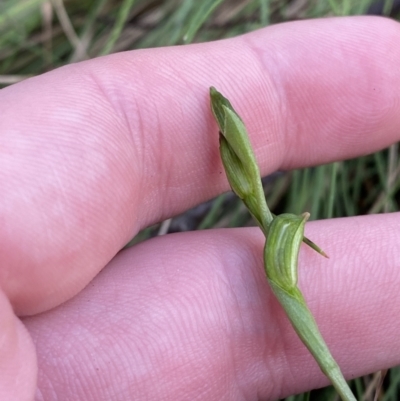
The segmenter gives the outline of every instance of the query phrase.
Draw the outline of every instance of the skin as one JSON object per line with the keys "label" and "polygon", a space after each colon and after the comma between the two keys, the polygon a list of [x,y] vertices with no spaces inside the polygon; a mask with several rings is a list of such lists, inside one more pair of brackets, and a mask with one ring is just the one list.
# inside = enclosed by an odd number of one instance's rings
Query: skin
{"label": "skin", "polygon": [[[218,154],[218,133],[209,108],[208,87],[214,84],[230,98],[247,125],[262,173],[320,164],[370,153],[400,140],[400,48],[400,26],[393,21],[377,18],[322,19],[278,25],[230,40],[191,46],[128,52],[65,67],[0,91],[0,174],[1,190],[0,215],[0,400],[190,400],[269,400],[327,384],[327,380],[291,328],[265,280],[262,257],[263,237],[258,228],[250,228],[184,233],[155,239],[115,255],[140,228],[183,211],[228,189]],[[400,303],[399,213],[322,221],[307,224],[306,235],[330,254],[328,261],[304,246],[300,254],[299,283],[324,337],[347,379],[400,363],[400,320],[392,315]]]}

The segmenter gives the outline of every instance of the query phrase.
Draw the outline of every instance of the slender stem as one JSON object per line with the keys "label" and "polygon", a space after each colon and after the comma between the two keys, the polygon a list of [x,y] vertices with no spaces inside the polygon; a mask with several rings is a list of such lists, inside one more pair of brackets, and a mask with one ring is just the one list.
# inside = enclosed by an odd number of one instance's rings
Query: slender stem
{"label": "slender stem", "polygon": [[290,293],[284,290],[269,279],[269,283],[275,295],[278,299],[283,307],[293,327],[298,335],[315,359],[323,372],[330,380],[343,401],[357,401],[349,388],[347,383],[342,374],[338,365],[332,356],[319,330],[315,320],[308,308],[305,302],[303,295],[297,287],[293,288]]}
{"label": "slender stem", "polygon": [[336,193],[336,187],[337,175],[339,164],[339,162],[336,162],[331,165],[331,174],[330,185],[328,202],[328,206],[326,216],[328,218],[332,218],[333,216],[333,211],[334,201]]}

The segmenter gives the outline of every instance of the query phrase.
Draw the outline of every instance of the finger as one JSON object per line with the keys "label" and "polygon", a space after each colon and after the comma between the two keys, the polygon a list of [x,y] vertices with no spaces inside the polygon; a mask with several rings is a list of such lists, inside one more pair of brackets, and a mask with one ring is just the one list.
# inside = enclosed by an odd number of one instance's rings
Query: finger
{"label": "finger", "polygon": [[[34,339],[39,355],[39,387],[43,400],[105,400],[177,400],[200,399],[211,400],[259,399],[272,400],[327,384],[327,380],[298,338],[270,290],[265,278],[262,262],[263,238],[258,229],[230,229],[172,235],[151,240],[120,253],[86,289],[67,303],[51,311],[24,320]],[[306,234],[329,252],[331,259],[325,259],[307,247],[302,248],[299,268],[300,286],[327,342],[347,378],[351,378],[397,364],[400,360],[399,319],[392,318],[400,303],[398,287],[400,283],[398,250],[400,214],[329,220],[309,223]]]}
{"label": "finger", "polygon": [[32,400],[36,388],[37,368],[35,350],[31,339],[25,327],[14,314],[8,300],[0,290],[0,400],[9,400],[28,401]]}
{"label": "finger", "polygon": [[378,18],[344,18],[283,24],[226,41],[189,46],[124,53],[63,68],[3,90],[0,95],[2,117],[0,121],[1,141],[0,179],[2,183],[0,246],[2,257],[0,283],[18,314],[30,314],[48,309],[77,293],[141,227],[178,213],[228,188],[219,159],[216,127],[209,109],[208,86],[214,85],[228,96],[247,123],[263,172],[267,173],[279,168],[292,168],[364,154],[382,148],[397,140],[400,131],[399,48],[400,29],[398,23]]}

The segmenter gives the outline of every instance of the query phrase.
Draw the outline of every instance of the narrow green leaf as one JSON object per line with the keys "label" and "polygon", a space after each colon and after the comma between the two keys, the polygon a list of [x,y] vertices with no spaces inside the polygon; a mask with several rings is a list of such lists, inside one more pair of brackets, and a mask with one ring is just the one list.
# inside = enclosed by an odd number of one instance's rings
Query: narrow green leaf
{"label": "narrow green leaf", "polygon": [[120,7],[114,26],[108,39],[103,49],[99,55],[107,55],[112,51],[113,47],[117,41],[128,19],[130,10],[131,10],[136,0],[123,0],[122,4]]}
{"label": "narrow green leaf", "polygon": [[207,21],[212,13],[220,4],[224,2],[224,0],[202,0],[202,2],[198,2],[199,6],[194,16],[190,22],[190,25],[183,37],[183,40],[185,44],[191,43],[194,37],[205,21]]}

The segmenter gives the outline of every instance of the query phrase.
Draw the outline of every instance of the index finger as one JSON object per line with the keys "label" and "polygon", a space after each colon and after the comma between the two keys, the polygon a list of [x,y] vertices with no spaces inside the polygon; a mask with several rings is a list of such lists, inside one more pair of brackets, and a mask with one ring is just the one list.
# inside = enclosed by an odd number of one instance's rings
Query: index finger
{"label": "index finger", "polygon": [[0,179],[2,183],[0,250],[2,257],[0,284],[19,314],[31,314],[48,309],[71,297],[84,287],[93,277],[140,228],[182,211],[227,189],[228,185],[219,160],[216,126],[209,110],[208,87],[213,84],[227,95],[247,124],[263,174],[284,168],[294,168],[362,155],[382,148],[397,140],[400,131],[399,50],[400,27],[397,23],[384,19],[365,17],[307,21],[279,25],[229,40],[188,46],[128,52],[69,66],[3,90],[0,94],[2,117],[0,121],[1,141]]}

